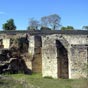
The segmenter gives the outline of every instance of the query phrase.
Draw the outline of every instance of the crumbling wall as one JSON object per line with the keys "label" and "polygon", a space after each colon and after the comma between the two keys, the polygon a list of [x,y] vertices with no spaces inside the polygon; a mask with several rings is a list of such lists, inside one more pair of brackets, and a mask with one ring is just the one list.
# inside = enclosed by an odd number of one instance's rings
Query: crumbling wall
{"label": "crumbling wall", "polygon": [[[29,42],[28,53],[27,51],[24,55],[23,53],[24,60],[28,68],[33,70],[35,72],[41,72],[42,69],[42,72],[43,76],[50,76],[54,78],[58,78],[59,72],[58,65],[59,67],[58,51],[59,53],[58,49],[59,50],[56,45],[56,40],[60,41],[61,43],[67,51],[67,54],[64,56],[65,53],[60,56],[61,59],[62,57],[62,66],[65,66],[64,63],[65,62],[64,57],[67,57],[68,59],[68,61],[66,60],[68,63],[68,75],[69,77],[67,78],[75,78],[86,77],[87,74],[88,76],[88,74],[84,73],[84,71],[82,71],[82,67],[84,67],[84,64],[88,62],[88,46],[86,49],[86,47],[88,44],[88,35],[86,33],[82,34],[81,32],[81,34],[77,34],[76,32],[76,34],[72,33],[72,35],[69,31],[69,35],[67,31],[67,33],[62,32],[60,35],[60,32],[56,33],[56,31],[54,34],[52,30],[51,34],[49,31],[49,33],[45,32],[39,32],[39,30],[36,34],[36,32],[31,33],[30,31],[30,34],[33,34],[28,37]],[[24,37],[27,33],[21,32],[23,33],[12,32],[10,35],[10,32],[5,32],[7,33],[0,34],[0,38],[3,42],[4,48],[8,48],[8,50],[11,46],[10,45],[10,40],[11,38],[18,39]],[[37,36],[42,37],[41,42],[42,40],[42,46],[39,45],[41,45],[39,41],[37,40],[40,39],[35,37],[39,37]],[[63,68],[62,69],[63,71]]]}
{"label": "crumbling wall", "polygon": [[32,62],[34,55],[34,49],[35,45],[34,36],[29,36],[29,44],[28,53],[30,57],[30,59],[25,61],[27,62],[26,63],[29,69],[30,67],[31,71],[33,67],[32,66]]}
{"label": "crumbling wall", "polygon": [[87,46],[83,45],[72,45],[71,49],[70,47],[71,52],[70,57],[70,70],[71,72],[70,77],[73,78],[86,78],[88,74],[87,73],[87,57],[88,59],[87,54],[88,50],[87,52]]}
{"label": "crumbling wall", "polygon": [[78,44],[84,44],[84,45],[88,44],[88,40],[87,35],[81,35],[83,34],[77,35],[72,35],[74,34],[67,35],[63,34],[63,37],[68,41],[70,45],[73,44],[73,45]]}
{"label": "crumbling wall", "polygon": [[[10,35],[9,36],[8,34],[6,39],[6,35],[2,37],[2,44],[4,47],[0,50],[1,52],[0,56],[0,60],[4,59],[3,60],[5,59],[6,60],[5,63],[3,62],[1,63],[4,63],[1,67],[0,65],[0,68],[5,69],[3,67],[6,63],[7,65],[8,59],[8,57],[10,61],[11,58],[15,58],[15,61],[14,59],[10,62],[9,62],[7,67],[6,70],[10,67],[11,67],[10,70],[18,69],[16,70],[18,71],[19,70],[20,72],[21,67],[24,67],[21,69],[24,69],[25,71],[26,68],[31,69],[32,68],[31,65],[31,55],[30,57],[28,52],[29,44],[28,37],[30,37],[26,34],[22,35],[12,35],[14,36]],[[3,49],[7,54],[2,54]],[[9,54],[6,49],[9,49],[7,50],[12,53]],[[23,62],[21,64],[21,61],[25,61]],[[17,58],[20,57],[21,57],[21,59]],[[19,65],[23,65],[23,66],[19,66]]]}
{"label": "crumbling wall", "polygon": [[29,46],[28,51],[29,55],[31,55],[32,59],[34,54],[34,49],[35,45],[34,36],[30,36],[29,39]]}
{"label": "crumbling wall", "polygon": [[50,76],[48,77],[58,78],[58,74],[56,73],[58,73],[57,66],[58,68],[57,61],[57,52],[55,44],[54,38],[53,38],[49,36],[43,36],[42,39],[42,73],[43,77]]}
{"label": "crumbling wall", "polygon": [[[11,49],[9,50],[1,50],[2,53],[0,55],[0,74],[5,73],[13,74],[18,73],[30,74],[33,72],[26,66],[25,61],[20,54],[19,56],[17,50],[13,49],[15,50]],[[12,54],[15,53],[15,55]]]}
{"label": "crumbling wall", "polygon": [[[83,66],[86,62],[87,64],[87,57],[88,59],[87,54],[88,52],[86,46],[84,45],[88,45],[88,40],[87,35],[75,35],[71,34],[73,35],[69,34],[70,35],[64,34],[54,34],[50,35],[46,35],[42,36],[42,72],[43,76],[50,76],[54,78],[58,78],[58,61],[57,57],[59,55],[57,55],[58,53],[55,43],[56,40],[60,41],[61,43],[67,51],[67,55],[66,55],[68,59],[67,64],[68,62],[68,78],[76,78],[85,77],[87,76],[87,72],[85,73],[83,72],[81,68],[85,66]],[[63,64],[65,61],[66,60],[62,59],[63,61],[62,60]],[[74,46],[76,45],[76,47],[72,47]],[[62,70],[64,70],[63,67]],[[83,46],[78,46],[81,45]],[[76,64],[74,63],[76,62]],[[75,62],[74,61],[75,59]],[[82,65],[79,65],[80,64]]]}
{"label": "crumbling wall", "polygon": [[3,39],[3,45],[5,49],[9,49],[10,45],[10,39]]}

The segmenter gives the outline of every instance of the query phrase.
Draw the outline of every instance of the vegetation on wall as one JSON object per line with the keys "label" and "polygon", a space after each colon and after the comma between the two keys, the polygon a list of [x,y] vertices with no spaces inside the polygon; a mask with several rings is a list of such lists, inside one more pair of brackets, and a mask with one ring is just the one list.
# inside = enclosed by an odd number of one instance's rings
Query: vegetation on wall
{"label": "vegetation on wall", "polygon": [[88,26],[83,26],[82,29],[84,30],[88,30]]}
{"label": "vegetation on wall", "polygon": [[65,26],[61,27],[61,30],[74,30],[74,27],[72,26],[63,27]]}
{"label": "vegetation on wall", "polygon": [[16,25],[15,27],[14,20],[12,19],[8,19],[10,20],[6,20],[8,21],[2,25],[4,30],[16,30]]}
{"label": "vegetation on wall", "polygon": [[[50,15],[41,17],[40,20],[37,20],[33,18],[30,19],[28,25],[27,30],[40,30],[38,29],[43,30],[47,29],[50,30],[60,30],[58,29],[63,30],[74,30],[74,27],[69,25],[69,26],[66,27],[61,25],[61,17],[57,14],[52,14]],[[2,25],[3,30],[16,30],[16,25],[15,27],[14,19],[8,19],[10,20],[6,20],[8,21]],[[84,26],[83,25],[82,30],[88,30],[88,26],[86,26],[88,25]]]}

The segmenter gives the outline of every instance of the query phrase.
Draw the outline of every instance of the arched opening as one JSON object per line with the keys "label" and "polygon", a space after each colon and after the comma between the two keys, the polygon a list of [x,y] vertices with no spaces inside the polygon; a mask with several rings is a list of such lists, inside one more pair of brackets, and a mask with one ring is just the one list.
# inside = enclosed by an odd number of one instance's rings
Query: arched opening
{"label": "arched opening", "polygon": [[68,53],[66,49],[63,45],[59,40],[56,40],[56,42],[57,54],[58,68],[58,78],[68,78]]}
{"label": "arched opening", "polygon": [[42,47],[42,41],[41,36],[34,36],[35,46],[34,50],[34,54],[32,62],[32,71],[34,72],[41,73],[42,71],[42,49],[41,51]]}

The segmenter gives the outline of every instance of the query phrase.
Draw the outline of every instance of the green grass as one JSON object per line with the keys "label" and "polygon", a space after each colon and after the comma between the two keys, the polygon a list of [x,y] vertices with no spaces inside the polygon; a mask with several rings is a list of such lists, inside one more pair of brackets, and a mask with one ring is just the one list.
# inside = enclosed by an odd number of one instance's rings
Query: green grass
{"label": "green grass", "polygon": [[[26,75],[22,74],[16,74],[12,75],[8,75],[9,78],[11,78],[11,80],[2,82],[7,85],[8,84],[12,86],[11,88],[84,88],[88,88],[88,79],[73,79],[75,80],[69,79],[53,79],[49,77],[48,79],[48,77],[44,78],[41,77],[41,74]],[[2,87],[1,83],[0,82],[0,88],[9,88],[11,87]],[[14,81],[11,81],[12,80]]]}
{"label": "green grass", "polygon": [[3,75],[3,78],[0,78],[0,88],[24,88],[23,84],[19,83],[19,81],[18,80],[14,80],[14,79],[10,77],[5,77],[7,76],[4,77]]}

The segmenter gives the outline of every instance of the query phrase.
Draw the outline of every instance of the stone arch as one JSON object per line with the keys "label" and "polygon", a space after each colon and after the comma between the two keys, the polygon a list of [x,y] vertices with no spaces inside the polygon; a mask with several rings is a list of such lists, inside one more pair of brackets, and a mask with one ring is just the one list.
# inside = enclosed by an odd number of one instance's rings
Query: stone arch
{"label": "stone arch", "polygon": [[[64,39],[62,35],[61,38],[58,34],[58,36],[54,35],[46,35],[48,36],[43,36],[42,39],[42,71],[43,77],[50,76],[48,77],[59,78],[68,78],[68,74],[66,77],[64,73],[62,74],[64,75],[59,75],[59,67],[60,63],[58,61],[59,59],[58,58],[60,49],[59,48],[60,44],[62,48],[63,45],[63,49],[64,48],[62,52],[68,51],[67,52],[69,51],[68,46],[69,46],[68,42],[65,38]],[[67,74],[68,72],[68,67],[65,69],[67,69]],[[68,57],[68,54],[66,54],[66,57]],[[68,63],[68,58],[66,59],[67,61]],[[68,66],[68,64],[66,65]]]}
{"label": "stone arch", "polygon": [[60,78],[68,78],[69,76],[68,63],[68,52],[67,48],[68,46],[68,42],[64,39],[56,39],[56,43],[57,57],[57,69],[58,75],[57,73],[59,79]]}

